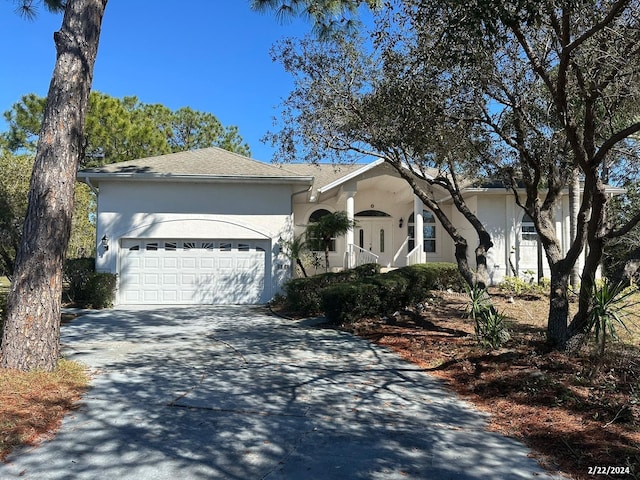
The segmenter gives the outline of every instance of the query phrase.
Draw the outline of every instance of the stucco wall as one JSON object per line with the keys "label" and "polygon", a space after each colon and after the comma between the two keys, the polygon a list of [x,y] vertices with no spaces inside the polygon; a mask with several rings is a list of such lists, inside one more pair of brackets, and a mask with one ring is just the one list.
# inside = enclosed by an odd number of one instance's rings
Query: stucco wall
{"label": "stucco wall", "polygon": [[[277,243],[280,238],[289,238],[292,227],[291,204],[292,187],[284,185],[227,184],[148,182],[103,182],[99,186],[97,222],[97,253],[96,268],[100,271],[117,273],[120,242],[124,238],[207,239],[264,239],[272,241],[271,258],[266,262],[271,271],[270,279],[272,294],[279,292],[282,282],[288,277],[288,260],[281,254]],[[109,239],[109,248],[106,252],[98,242],[106,235]]]}

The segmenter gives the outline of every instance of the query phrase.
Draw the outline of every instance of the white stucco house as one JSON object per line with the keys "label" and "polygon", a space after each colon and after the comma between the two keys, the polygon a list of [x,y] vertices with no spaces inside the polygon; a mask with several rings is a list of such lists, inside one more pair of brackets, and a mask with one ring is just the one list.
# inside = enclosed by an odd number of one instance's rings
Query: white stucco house
{"label": "white stucco house", "polygon": [[[291,262],[281,251],[282,242],[302,232],[309,223],[326,212],[345,211],[358,225],[343,238],[337,238],[330,254],[331,266],[341,268],[374,261],[386,268],[433,261],[454,262],[454,244],[434,217],[393,169],[381,161],[342,166],[295,164],[277,166],[257,161],[217,148],[209,148],[118,163],[80,171],[77,177],[94,189],[98,197],[96,270],[118,274],[117,304],[259,304],[269,301],[291,275]],[[533,224],[515,204],[512,193],[501,187],[467,187],[464,192],[467,203],[489,230],[495,244],[489,253],[490,278],[495,284],[514,269],[520,274],[536,273],[538,261],[537,239]],[[442,204],[469,243],[471,257],[477,242],[475,232],[442,191]],[[557,211],[557,232],[566,250],[569,244],[569,203],[566,195]]]}

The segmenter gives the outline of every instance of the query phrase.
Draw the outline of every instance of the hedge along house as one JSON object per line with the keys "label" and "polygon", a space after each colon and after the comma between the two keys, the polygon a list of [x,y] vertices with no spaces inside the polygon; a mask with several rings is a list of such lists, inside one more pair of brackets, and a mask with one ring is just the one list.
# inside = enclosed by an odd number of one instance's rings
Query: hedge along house
{"label": "hedge along house", "polygon": [[[208,148],[118,163],[80,171],[78,177],[94,189],[98,197],[96,270],[118,274],[117,304],[258,304],[266,302],[279,292],[292,271],[290,260],[282,252],[282,243],[302,233],[307,225],[328,212],[345,211],[357,224],[354,229],[331,244],[330,265],[336,270],[373,262],[389,268],[427,262],[454,262],[454,244],[432,213],[424,208],[405,180],[381,160],[367,164],[331,165],[288,164],[284,166],[270,165],[217,148]],[[539,254],[537,238],[533,224],[516,205],[512,193],[501,186],[467,187],[464,191],[465,200],[493,236],[494,246],[489,253],[490,279],[494,284],[511,274],[537,274]],[[446,191],[441,191],[441,204],[461,233],[467,238],[471,257],[477,242],[475,231],[455,208]],[[566,252],[569,246],[569,202],[566,194],[557,210],[556,229]],[[545,275],[550,275],[544,257]]]}

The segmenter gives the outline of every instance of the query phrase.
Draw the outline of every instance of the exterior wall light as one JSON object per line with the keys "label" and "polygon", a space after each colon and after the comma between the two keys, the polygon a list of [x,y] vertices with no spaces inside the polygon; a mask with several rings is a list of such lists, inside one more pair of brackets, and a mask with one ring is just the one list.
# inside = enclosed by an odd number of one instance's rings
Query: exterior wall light
{"label": "exterior wall light", "polygon": [[109,250],[109,239],[107,235],[106,234],[102,237],[101,241],[101,245],[104,250],[107,251]]}
{"label": "exterior wall light", "polygon": [[399,220],[399,228],[402,228],[403,226],[403,220],[402,216]]}

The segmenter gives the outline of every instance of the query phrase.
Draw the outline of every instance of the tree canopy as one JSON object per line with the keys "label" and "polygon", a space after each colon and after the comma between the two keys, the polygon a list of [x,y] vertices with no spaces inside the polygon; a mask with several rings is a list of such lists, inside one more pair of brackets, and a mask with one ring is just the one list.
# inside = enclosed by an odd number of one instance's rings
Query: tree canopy
{"label": "tree canopy", "polygon": [[[84,153],[82,161],[83,166],[94,166],[173,152],[216,146],[247,156],[251,154],[248,144],[243,140],[236,126],[224,127],[213,114],[194,110],[186,106],[174,111],[161,104],[145,104],[133,95],[120,99],[95,91],[90,94],[84,137]],[[3,114],[10,128],[1,137],[7,148],[15,152],[36,152],[38,136],[47,99],[28,93]]]}
{"label": "tree canopy", "polygon": [[[520,1],[399,0],[387,3],[367,41],[344,34],[320,45],[312,40],[283,42],[274,54],[296,79],[296,88],[284,102],[280,130],[268,137],[279,146],[279,158],[344,159],[347,153],[377,156],[423,179],[426,167],[437,168],[438,187],[449,188],[458,209],[464,209],[464,199],[455,196],[461,173],[501,179],[513,191],[516,201],[534,221],[551,268],[552,282],[548,334],[551,342],[562,346],[568,334],[568,273],[588,245],[588,252],[582,279],[581,308],[571,331],[578,331],[589,306],[590,278],[594,277],[606,240],[625,234],[640,218],[637,214],[617,225],[607,218],[608,195],[604,178],[624,164],[637,166],[637,133],[640,127],[636,112],[639,98],[640,50],[639,7],[638,0]],[[555,216],[561,198],[577,170],[581,179],[581,198],[576,220],[576,235],[567,251],[555,231]],[[445,225],[447,218],[439,216],[426,191],[419,195]],[[483,226],[474,224],[477,218],[464,214],[477,231],[482,246]],[[457,252],[459,263],[466,252]],[[448,230],[455,242],[455,231]]]}

